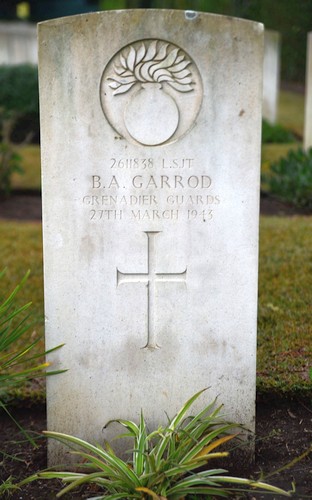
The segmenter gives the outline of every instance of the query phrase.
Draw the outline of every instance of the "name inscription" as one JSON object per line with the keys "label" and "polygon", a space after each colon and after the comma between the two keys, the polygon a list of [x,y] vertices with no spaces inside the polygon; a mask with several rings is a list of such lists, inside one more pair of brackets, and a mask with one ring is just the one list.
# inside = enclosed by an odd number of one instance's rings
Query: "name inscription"
{"label": "name inscription", "polygon": [[[150,188],[161,189],[167,188],[172,189],[183,188],[190,188],[194,189],[199,188],[209,188],[211,184],[211,180],[209,176],[205,175],[198,176],[192,175],[188,177],[184,177],[181,175],[167,176],[169,175],[162,175],[158,176],[154,175],[145,176],[141,175],[135,175],[131,180],[131,186],[137,189],[146,189]],[[107,188],[107,189],[116,188],[127,187],[118,181],[118,177],[114,175],[107,180],[105,185],[100,175],[92,175],[92,189]]]}
{"label": "name inscription", "polygon": [[[121,174],[117,172],[112,175],[108,173],[91,175],[88,193],[82,198],[82,202],[89,210],[89,219],[93,221],[118,221],[122,220],[143,221],[158,221],[162,220],[208,222],[214,218],[216,208],[221,202],[221,196],[214,191],[212,179],[208,174],[194,174],[188,171],[194,167],[194,160],[190,158],[174,159],[154,161],[150,158],[128,158],[120,159],[112,158],[110,168],[124,170]],[[171,171],[164,175],[158,167],[153,174],[147,171],[157,165],[164,169],[182,169],[180,174]],[[135,169],[143,169],[144,173],[130,173]]]}

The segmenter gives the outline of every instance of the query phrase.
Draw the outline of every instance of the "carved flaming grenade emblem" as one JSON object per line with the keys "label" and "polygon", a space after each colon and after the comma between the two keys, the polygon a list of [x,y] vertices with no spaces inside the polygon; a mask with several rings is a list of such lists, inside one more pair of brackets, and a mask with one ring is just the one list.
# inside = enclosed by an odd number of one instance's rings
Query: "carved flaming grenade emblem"
{"label": "carved flaming grenade emblem", "polygon": [[[174,138],[181,125],[181,113],[184,101],[180,94],[193,94],[200,75],[194,75],[190,67],[195,65],[186,54],[179,48],[166,42],[158,40],[145,40],[131,45],[121,50],[113,59],[105,70],[101,81],[101,98],[103,110],[110,122],[114,122],[115,127],[118,131],[124,128],[133,140],[143,145],[150,146],[160,145]],[[121,99],[123,114],[123,124],[118,126],[117,120],[111,118],[108,108],[108,94],[111,101]],[[116,108],[120,107],[116,103]]]}

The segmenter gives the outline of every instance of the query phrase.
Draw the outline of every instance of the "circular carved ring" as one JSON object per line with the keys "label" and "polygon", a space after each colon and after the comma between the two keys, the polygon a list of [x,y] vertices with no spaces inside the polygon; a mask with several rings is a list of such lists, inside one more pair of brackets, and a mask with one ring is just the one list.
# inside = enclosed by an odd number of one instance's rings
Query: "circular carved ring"
{"label": "circular carved ring", "polygon": [[113,56],[103,71],[100,86],[100,96],[102,109],[109,123],[118,134],[131,142],[145,146],[157,146],[175,141],[184,135],[192,128],[200,108],[203,94],[201,77],[196,65],[184,50],[171,43],[162,40],[148,39],[134,42],[124,47]]}

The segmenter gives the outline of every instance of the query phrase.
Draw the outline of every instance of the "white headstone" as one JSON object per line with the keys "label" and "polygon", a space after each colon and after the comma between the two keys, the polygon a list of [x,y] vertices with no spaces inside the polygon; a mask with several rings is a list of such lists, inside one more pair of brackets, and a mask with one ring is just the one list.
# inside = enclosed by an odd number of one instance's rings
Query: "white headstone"
{"label": "white headstone", "polygon": [[[254,425],[255,401],[258,232],[262,81],[263,27],[259,23],[203,13],[163,10],[136,10],[95,13],[48,21],[39,25],[39,37],[45,300],[47,349],[63,342],[65,347],[51,355],[54,368],[69,368],[67,373],[49,379],[47,388],[48,428],[77,435],[92,441],[102,441],[104,423],[113,418],[138,419],[142,407],[150,428],[166,421],[165,411],[172,417],[185,401],[198,390],[210,386],[205,403],[218,395],[230,420],[242,422],[252,429]],[[66,458],[61,447],[53,443],[50,448],[50,463],[64,462]]]}
{"label": "white headstone", "polygon": [[38,60],[38,55],[36,26],[32,24],[12,22],[0,22],[0,64],[11,65],[23,64],[24,63],[37,64]]}
{"label": "white headstone", "polygon": [[305,97],[305,109],[304,132],[304,147],[306,150],[312,147],[312,32],[308,33],[307,44],[306,67]]}
{"label": "white headstone", "polygon": [[263,79],[263,116],[269,123],[274,124],[277,120],[280,77],[280,35],[277,31],[265,30],[264,35],[264,56]]}

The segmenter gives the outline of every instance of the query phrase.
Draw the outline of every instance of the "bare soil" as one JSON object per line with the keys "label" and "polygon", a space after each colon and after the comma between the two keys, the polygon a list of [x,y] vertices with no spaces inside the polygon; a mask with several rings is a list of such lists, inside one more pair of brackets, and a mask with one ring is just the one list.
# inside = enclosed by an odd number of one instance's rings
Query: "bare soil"
{"label": "bare soil", "polygon": [[0,219],[15,220],[27,221],[28,220],[40,221],[42,216],[41,199],[40,193],[35,191],[13,191],[8,197],[0,196]]}

